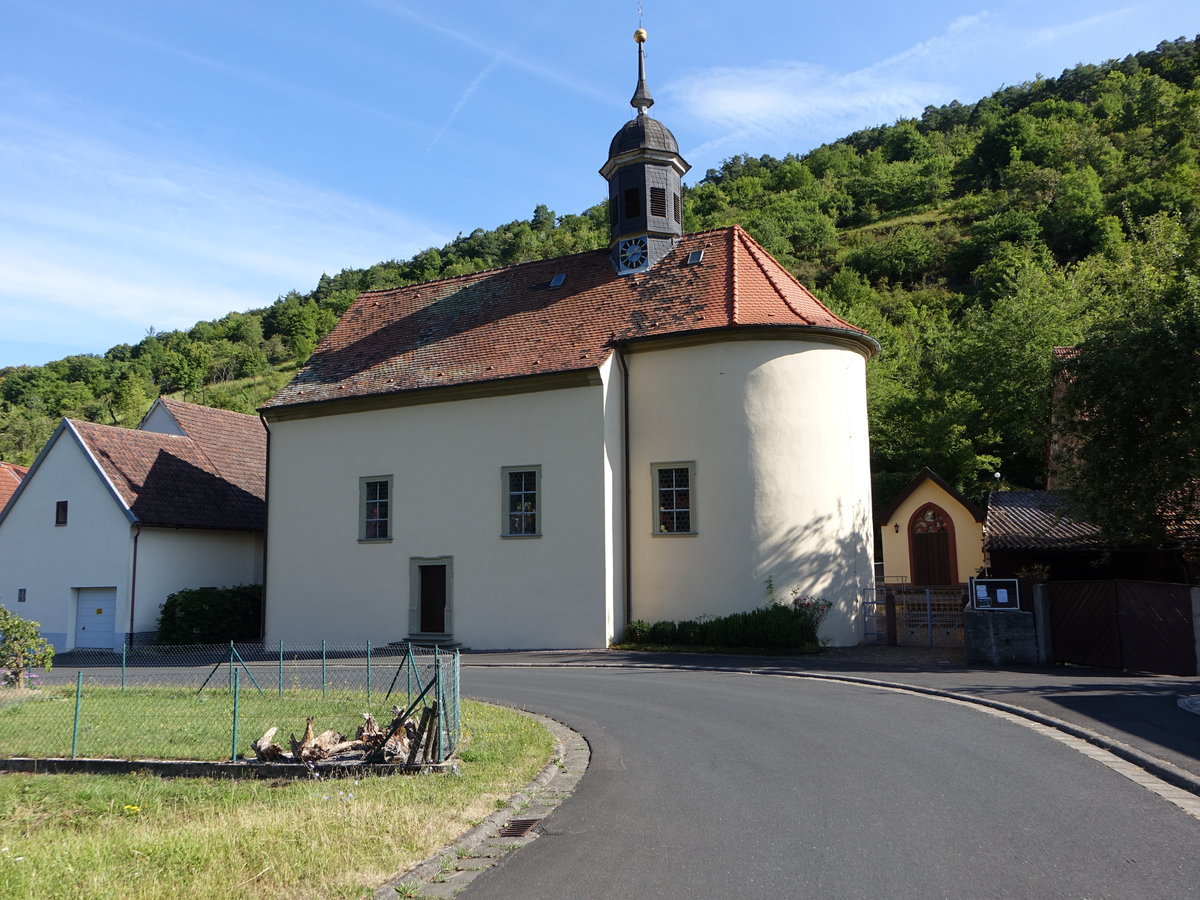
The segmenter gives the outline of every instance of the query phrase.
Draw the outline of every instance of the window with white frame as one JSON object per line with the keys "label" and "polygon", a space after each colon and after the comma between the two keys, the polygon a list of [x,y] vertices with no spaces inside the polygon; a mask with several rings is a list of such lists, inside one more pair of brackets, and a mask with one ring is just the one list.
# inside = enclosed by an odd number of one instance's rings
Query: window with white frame
{"label": "window with white frame", "polygon": [[502,474],[504,520],[502,535],[508,537],[518,537],[541,536],[540,505],[540,466],[524,466],[522,467],[503,467]]}
{"label": "window with white frame", "polygon": [[690,534],[696,532],[695,500],[695,463],[656,463],[652,467],[652,480],[655,502],[653,530],[657,534]]}
{"label": "window with white frame", "polygon": [[386,476],[372,476],[360,478],[359,541],[383,541],[390,540],[392,536],[391,522],[392,516],[392,475]]}

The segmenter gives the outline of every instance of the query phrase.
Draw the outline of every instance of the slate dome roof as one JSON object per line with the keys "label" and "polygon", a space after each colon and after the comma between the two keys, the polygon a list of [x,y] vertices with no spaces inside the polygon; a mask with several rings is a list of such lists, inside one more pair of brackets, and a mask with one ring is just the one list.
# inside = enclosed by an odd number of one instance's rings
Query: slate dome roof
{"label": "slate dome roof", "polygon": [[610,145],[609,158],[632,150],[643,149],[663,151],[674,154],[679,152],[677,141],[669,129],[659,121],[644,114],[640,114],[627,123],[616,133]]}

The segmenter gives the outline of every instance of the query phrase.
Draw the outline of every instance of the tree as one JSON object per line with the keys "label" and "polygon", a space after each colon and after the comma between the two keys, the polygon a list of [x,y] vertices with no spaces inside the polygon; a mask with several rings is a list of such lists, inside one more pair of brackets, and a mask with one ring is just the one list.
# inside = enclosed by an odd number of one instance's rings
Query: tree
{"label": "tree", "polygon": [[1162,217],[1144,226],[1125,277],[1127,294],[1123,307],[1080,344],[1075,358],[1066,367],[1063,402],[1059,412],[1069,456],[1062,473],[1067,490],[1081,510],[1117,546],[1181,547],[1194,565],[1200,557],[1200,281],[1189,267],[1188,238],[1178,220]]}
{"label": "tree", "polygon": [[1080,345],[1077,357],[1068,367],[1065,396],[1068,443],[1075,452],[1064,473],[1068,491],[1085,513],[1117,545],[1181,546],[1194,559],[1200,556],[1200,349],[1200,286],[1193,282],[1168,314],[1158,318],[1112,324]]}
{"label": "tree", "polygon": [[25,687],[27,671],[33,667],[51,670],[54,653],[53,646],[40,636],[40,623],[20,618],[0,604],[0,683],[17,688]]}

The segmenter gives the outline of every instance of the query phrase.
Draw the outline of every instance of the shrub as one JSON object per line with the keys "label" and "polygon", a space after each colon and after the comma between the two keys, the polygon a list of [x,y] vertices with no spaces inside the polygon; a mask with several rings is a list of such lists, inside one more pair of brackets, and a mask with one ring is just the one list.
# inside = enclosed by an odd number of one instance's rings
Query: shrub
{"label": "shrub", "polygon": [[25,687],[28,670],[34,666],[50,670],[55,650],[40,634],[40,623],[20,618],[0,604],[0,684],[16,687]]}
{"label": "shrub", "polygon": [[625,631],[624,642],[629,643],[646,643],[649,641],[651,626],[646,622],[642,620],[635,620],[628,623]]}
{"label": "shrub", "polygon": [[257,641],[261,635],[262,613],[262,585],[240,585],[231,587],[205,587],[181,590],[170,595],[162,605],[158,626],[158,643],[176,645],[225,642],[230,641]]}
{"label": "shrub", "polygon": [[667,644],[676,642],[678,631],[675,621],[662,620],[653,624],[650,629],[650,641],[654,643]]}
{"label": "shrub", "polygon": [[676,639],[678,643],[686,645],[696,645],[704,643],[703,639],[705,632],[702,622],[694,620],[686,620],[678,623],[677,628],[677,635]]}

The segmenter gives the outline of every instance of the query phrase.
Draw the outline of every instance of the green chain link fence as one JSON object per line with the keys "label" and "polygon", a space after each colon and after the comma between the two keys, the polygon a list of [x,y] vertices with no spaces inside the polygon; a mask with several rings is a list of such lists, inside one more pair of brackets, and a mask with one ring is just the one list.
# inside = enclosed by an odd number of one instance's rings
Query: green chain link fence
{"label": "green chain link fence", "polygon": [[424,761],[443,764],[456,752],[461,729],[458,651],[407,644],[336,644],[312,643],[126,647],[122,652],[74,651],[58,656],[50,673],[34,672],[33,689],[0,688],[0,757],[225,760],[254,756],[250,745],[270,728],[278,728],[277,742],[287,748],[289,735],[303,736],[309,716],[316,732],[333,730],[352,737],[368,713],[385,729],[398,712],[408,712],[413,721],[432,718]]}

